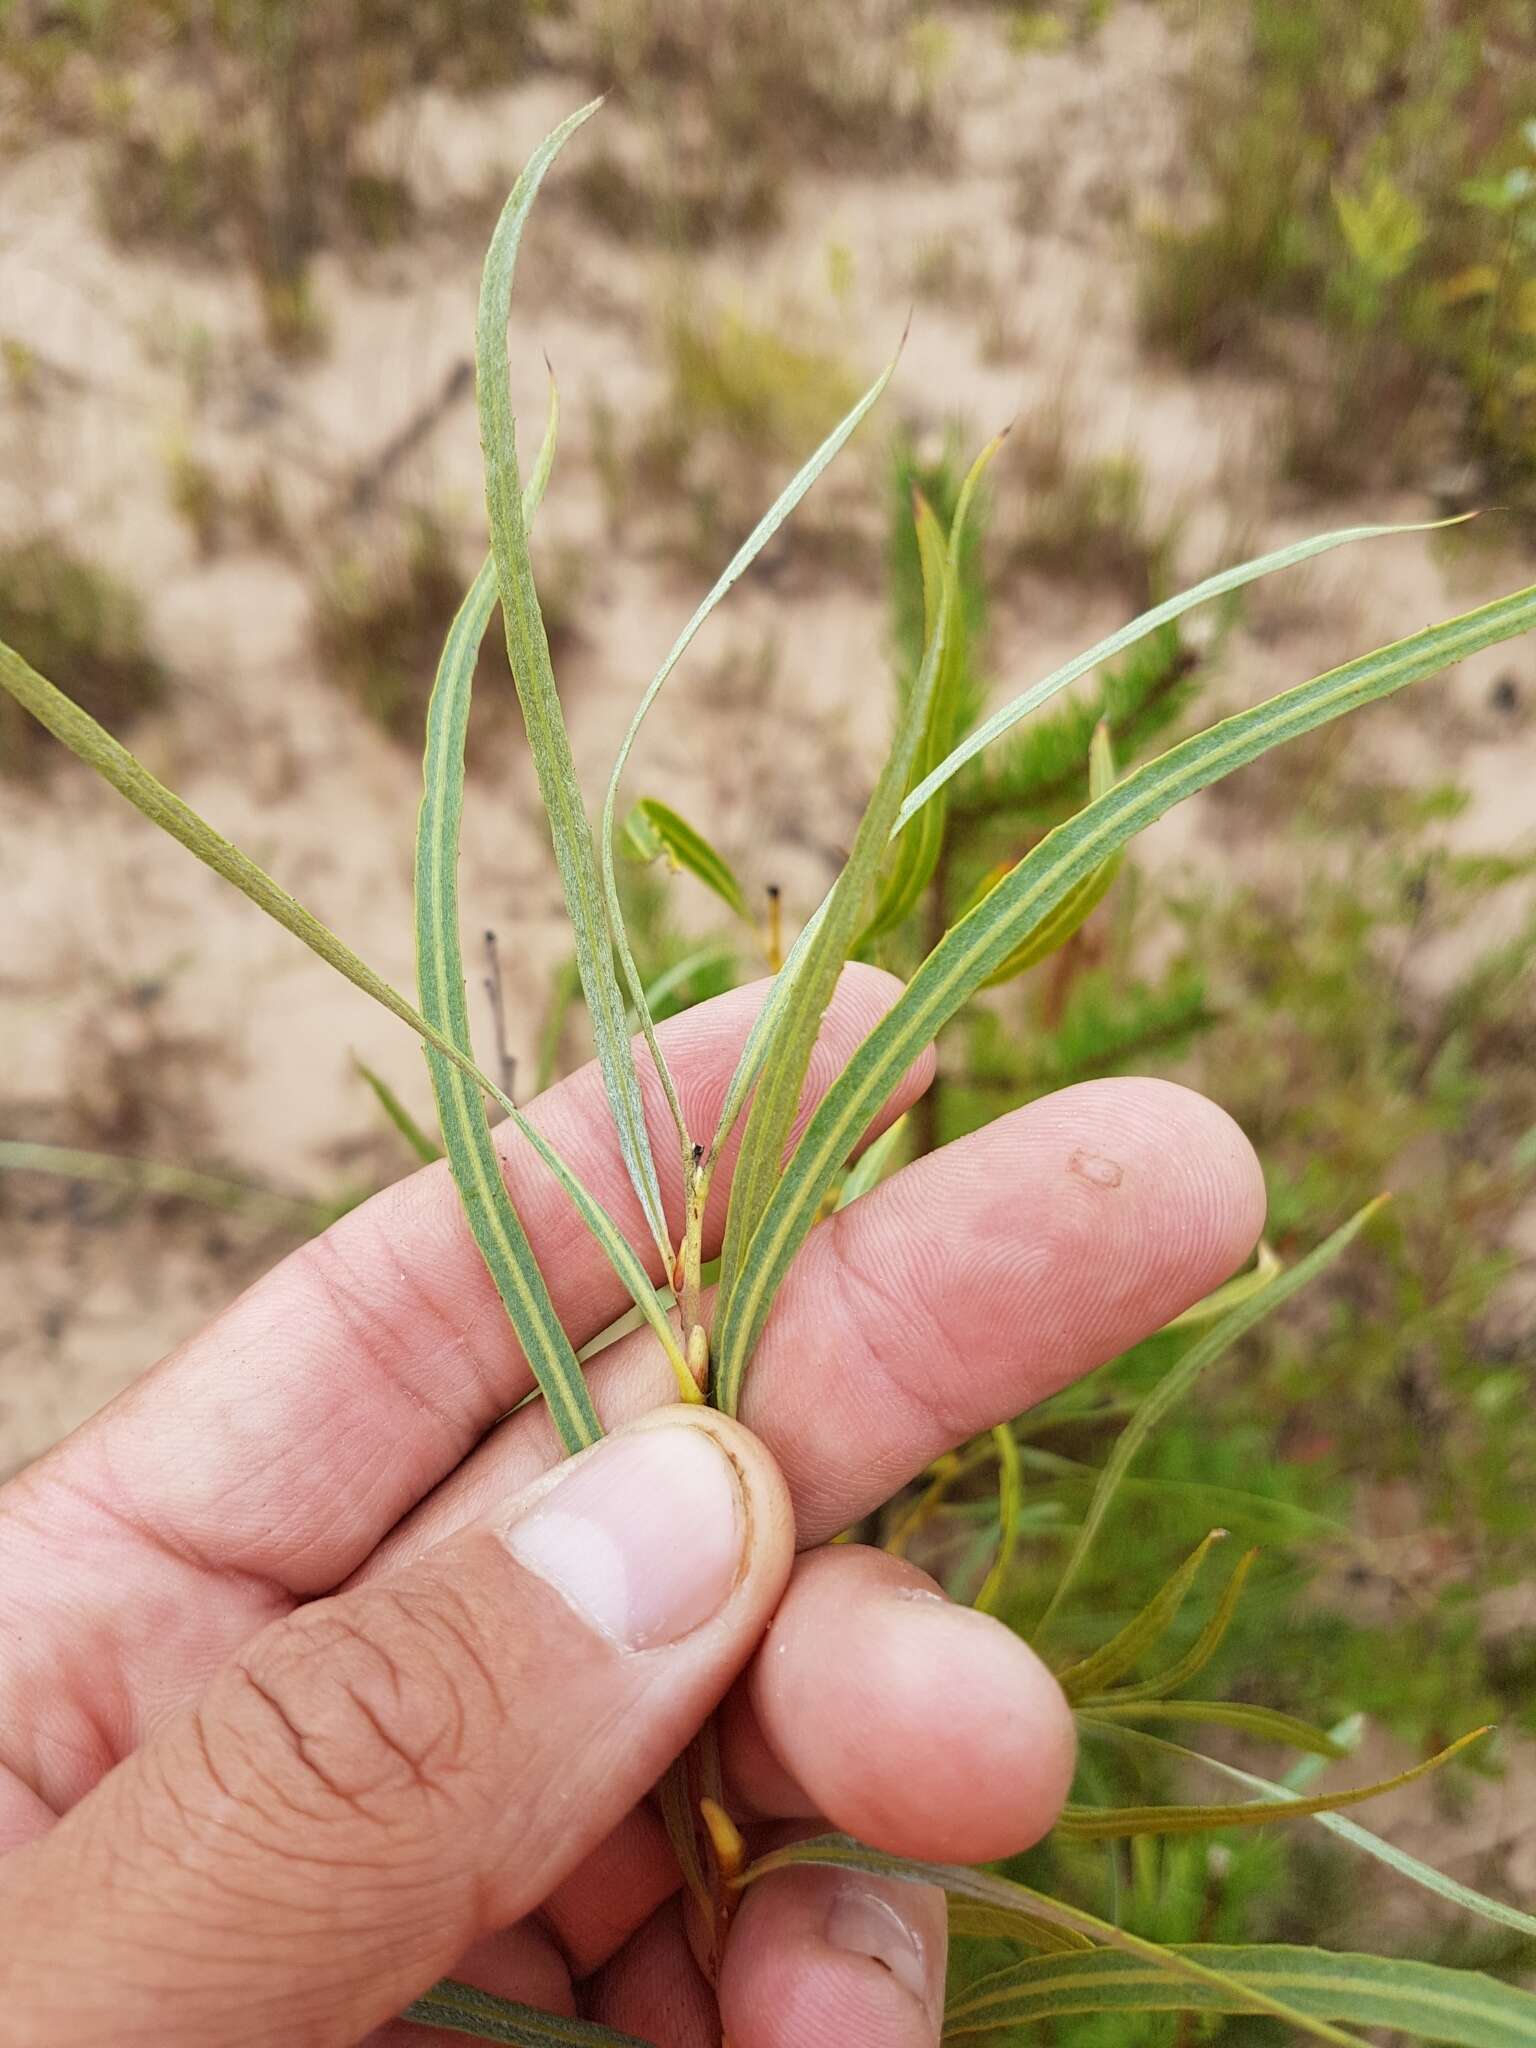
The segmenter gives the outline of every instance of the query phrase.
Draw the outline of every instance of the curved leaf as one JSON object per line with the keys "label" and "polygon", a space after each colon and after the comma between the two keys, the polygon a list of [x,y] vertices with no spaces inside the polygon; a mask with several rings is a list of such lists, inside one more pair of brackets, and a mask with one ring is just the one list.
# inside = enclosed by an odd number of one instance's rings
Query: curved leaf
{"label": "curved leaf", "polygon": [[1212,1547],[1226,1537],[1223,1530],[1212,1530],[1130,1623],[1097,1650],[1056,1674],[1069,1701],[1075,1701],[1108,1685],[1132,1665],[1174,1622]]}
{"label": "curved leaf", "polygon": [[[945,830],[945,804],[940,797],[925,808],[911,830],[899,837],[872,914],[854,950],[861,950],[876,937],[900,924],[914,910],[938,863]],[[944,652],[930,699],[928,714],[908,773],[908,789],[924,781],[955,743],[970,694],[968,637],[963,604],[951,606]],[[958,573],[969,515],[980,477],[1003,437],[998,437],[980,454],[961,486],[947,542],[932,508],[919,491],[914,493],[914,512],[923,591],[927,639],[938,629],[947,563],[953,562]]]}
{"label": "curved leaf", "polygon": [[[1093,1841],[1159,1834],[1205,1832],[1232,1826],[1261,1826],[1288,1819],[1329,1813],[1341,1807],[1361,1803],[1414,1782],[1439,1769],[1490,1730],[1483,1728],[1468,1732],[1434,1756],[1390,1778],[1365,1786],[1314,1796],[1257,1801],[1234,1805],[1171,1805],[1098,1809],[1069,1804],[1057,1824],[1057,1832],[1067,1839]],[[1080,1727],[1100,1726],[1095,1715],[1079,1714]]]}
{"label": "curved leaf", "polygon": [[1236,1728],[1258,1740],[1284,1744],[1325,1758],[1340,1759],[1350,1752],[1330,1734],[1290,1714],[1265,1707],[1238,1702],[1173,1699],[1128,1701],[1112,1697],[1095,1702],[1079,1701],[1080,1710],[1098,1723],[1126,1720],[1137,1722],[1159,1719]]}
{"label": "curved leaf", "polygon": [[1188,1944],[1167,1952],[1212,1968],[1228,1980],[1227,1986],[1176,1978],[1138,1957],[1104,1948],[1026,1961],[995,1974],[956,2001],[946,2014],[944,2040],[970,2040],[1033,2025],[1066,2014],[1171,2011],[1239,2014],[1269,2011],[1265,2000],[1279,1999],[1312,2019],[1341,2021],[1468,2048],[1531,2048],[1536,2041],[1536,1996],[1480,1974],[1411,1960],[1274,1945]]}
{"label": "curved leaf", "polygon": [[[1450,1877],[1366,1829],[1345,1815],[1326,1812],[1311,1816],[1316,1824],[1425,1890],[1484,1919],[1536,1940],[1536,1916],[1482,1893]],[[1140,1730],[1114,1724],[1098,1724],[1099,1732],[1129,1746],[1145,1749],[1207,1768],[1230,1781],[1247,1786],[1269,1800],[1282,1803],[1291,1797],[1291,1790],[1224,1761]]]}
{"label": "curved leaf", "polygon": [[1114,1948],[1173,1976],[1230,1992],[1240,1988],[1255,2001],[1253,2008],[1288,2021],[1314,2037],[1357,2048],[1356,2038],[1252,1987],[1237,1987],[1232,1979],[1180,1951],[1146,1941],[1078,1907],[986,1871],[899,1858],[871,1849],[847,1836],[827,1835],[796,1843],[755,1860],[738,1883],[743,1887],[777,1870],[803,1866],[852,1869],[900,1881],[939,1886],[951,1897],[972,1901],[998,1915],[1019,1915],[1022,1940],[1041,1922]]}
{"label": "curved leaf", "polygon": [[[448,632],[428,708],[415,872],[417,966],[422,1008],[429,1020],[466,1054],[470,1048],[460,933],[457,873],[464,781],[464,749],[478,649],[497,600],[494,566],[484,564]],[[550,1408],[558,1432],[568,1452],[596,1441],[602,1432],[579,1365],[507,1190],[482,1101],[461,1069],[429,1048],[428,1063],[449,1160],[469,1225]],[[697,1389],[649,1275],[623,1234],[514,1105],[506,1104],[516,1126],[552,1168],[663,1345],[684,1398],[697,1398]]]}
{"label": "curved leaf", "polygon": [[721,1372],[738,1381],[791,1259],[815,1220],[821,1200],[880,1105],[933,1036],[1069,890],[1120,846],[1178,802],[1280,744],[1536,624],[1536,589],[1527,589],[1358,659],[1192,737],[1131,774],[1046,837],[929,955],[897,1002],[859,1047],[816,1111],[758,1224],[751,1251],[751,1282],[726,1303],[716,1345]]}
{"label": "curved leaf", "polygon": [[513,276],[521,233],[542,180],[562,147],[602,104],[596,99],[567,118],[536,149],[512,189],[492,237],[484,266],[476,333],[476,382],[492,551],[505,624],[509,658],[534,761],[574,939],[577,966],[625,1165],[664,1264],[670,1264],[672,1249],[648,1133],[623,998],[613,963],[613,944],[588,821],[555,682],[528,547],[507,366],[507,332]]}
{"label": "curved leaf", "polygon": [[646,2048],[638,2039],[590,2022],[556,2015],[508,2001],[470,1985],[446,1978],[410,2005],[400,2017],[411,2024],[434,2027],[517,2048]]}
{"label": "curved leaf", "polygon": [[[692,1148],[676,1090],[656,1040],[643,986],[623,922],[614,867],[614,829],[618,790],[638,732],[656,697],[702,625],[839,452],[885,390],[896,367],[893,360],[793,478],[740,547],[677,638],[644,693],[620,745],[605,796],[600,833],[602,877],[609,920],[625,978],[671,1106],[685,1155]],[[705,1174],[712,1166],[719,1147],[712,1147]]]}
{"label": "curved leaf", "polygon": [[[626,852],[643,863],[665,856],[674,869],[686,869],[724,902],[739,917],[751,925],[753,919],[743,891],[734,871],[708,840],[674,810],[656,798],[640,798],[634,806],[624,828]],[[615,915],[616,896],[610,900],[610,915]]]}
{"label": "curved leaf", "polygon": [[1148,610],[1017,696],[968,735],[912,792],[903,804],[894,829],[899,833],[964,765],[1047,700],[1131,646],[1199,606],[1253,582],[1347,544],[1369,539],[1433,530],[1462,522],[1472,514],[1460,514],[1446,520],[1395,525],[1372,525],[1340,530],[1287,546],[1217,574]]}
{"label": "curved leaf", "polygon": [[[953,607],[955,585],[952,564],[947,569],[938,623],[904,710],[900,726],[862,818],[852,848],[805,949],[790,957],[778,978],[787,987],[771,1038],[772,1056],[760,1075],[733,1172],[721,1260],[720,1313],[729,1320],[732,1301],[753,1276],[742,1263],[754,1230],[777,1184],[816,1036],[859,927],[869,889],[878,870],[937,677]],[[740,1398],[742,1357],[721,1358],[714,1391],[718,1406],[734,1415]]]}

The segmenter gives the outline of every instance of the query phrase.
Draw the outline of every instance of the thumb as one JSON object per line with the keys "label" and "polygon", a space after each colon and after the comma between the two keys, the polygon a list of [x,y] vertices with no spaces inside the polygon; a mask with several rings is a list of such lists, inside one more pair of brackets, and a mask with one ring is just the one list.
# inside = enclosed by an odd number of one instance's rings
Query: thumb
{"label": "thumb", "polygon": [[0,1867],[0,2040],[65,2048],[109,2038],[120,2048],[235,2048],[280,2042],[314,2048],[353,2043],[453,1965],[475,1939],[532,1911],[647,1791],[722,1695],[753,1649],[787,1577],[794,1540],[784,1483],[757,1439],[715,1413],[667,1409],[549,1473],[498,1516],[462,1531],[407,1569],[301,1608],[258,1634],[203,1695],[111,1774],[49,1834]]}

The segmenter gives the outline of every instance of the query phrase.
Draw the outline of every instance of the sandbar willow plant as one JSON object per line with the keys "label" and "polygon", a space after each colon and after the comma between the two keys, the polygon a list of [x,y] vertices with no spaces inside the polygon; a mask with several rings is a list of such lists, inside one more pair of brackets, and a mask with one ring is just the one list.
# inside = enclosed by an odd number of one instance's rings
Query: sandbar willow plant
{"label": "sandbar willow plant", "polygon": [[[981,986],[1065,941],[1100,897],[1127,841],[1175,804],[1274,747],[1536,624],[1536,587],[1410,635],[1200,732],[1120,778],[1104,744],[1095,748],[1090,802],[1008,869],[948,929],[824,1095],[791,1154],[785,1153],[818,1028],[845,960],[908,912],[933,872],[947,784],[980,751],[1072,683],[1192,609],[1263,576],[1392,528],[1360,527],[1296,544],[1213,577],[1156,607],[962,731],[963,649],[956,590],[967,518],[995,442],[972,465],[947,533],[924,504],[916,512],[926,608],[926,646],[844,868],[779,965],[712,1130],[691,1129],[660,1043],[621,911],[616,865],[620,782],[645,716],[701,626],[877,403],[893,372],[888,367],[783,490],[688,621],[638,703],[609,778],[596,840],[576,777],[530,559],[529,534],[555,460],[557,401],[527,480],[520,472],[506,361],[510,295],[520,237],[542,179],[597,103],[577,111],[536,149],[507,201],[486,258],[477,329],[477,380],[491,549],[450,628],[429,705],[414,876],[418,1003],[389,985],[304,906],[158,781],[78,705],[1,644],[0,680],[14,698],[143,812],[416,1033],[425,1048],[445,1150],[469,1223],[567,1451],[590,1445],[601,1432],[588,1390],[500,1171],[485,1104],[495,1102],[564,1188],[670,1360],[681,1398],[734,1412],[778,1287],[819,1216],[869,1183],[876,1168],[848,1165],[884,1102],[928,1041]],[[752,1861],[730,1817],[709,1730],[665,1780],[660,1800],[685,1881],[718,1944],[742,1889],[789,1862],[838,1864],[947,1888],[958,1935],[1010,1935],[1023,1957],[958,1993],[945,2037],[999,2040],[1054,2014],[1138,2010],[1268,2014],[1319,2040],[1351,2042],[1338,2021],[1489,2048],[1536,2042],[1536,1998],[1473,1972],[1294,1948],[1154,1944],[1068,1902],[983,1872],[899,1862],[841,1837],[823,1837]],[[639,1252],[502,1087],[475,1061],[467,1014],[456,880],[470,693],[480,642],[498,605],[574,936],[576,964],[619,1142],[652,1242]],[[1059,1674],[1086,1730],[1174,1749],[1143,1727],[1211,1655],[1241,1591],[1242,1564],[1192,1651],[1153,1678],[1122,1682],[1171,1625],[1211,1545],[1209,1538],[1132,1623]],[[1443,1878],[1335,1813],[1381,1787],[1311,1797],[1222,1765],[1256,1797],[1228,1806],[1068,1807],[1062,1833],[1089,1842],[1315,1817],[1432,1891],[1531,1937],[1536,1919]],[[1040,1630],[1046,1636],[1128,1464],[1155,1421],[1236,1338],[1338,1256],[1366,1219],[1363,1211],[1287,1272],[1262,1266],[1215,1297],[1194,1325],[1201,1333],[1117,1442]],[[466,1986],[443,1984],[415,2004],[409,2017],[487,2039],[523,2043],[614,2041],[611,2031],[518,2008]],[[665,805],[651,804],[627,837],[699,870],[739,910],[745,901],[720,858]],[[669,1221],[641,1102],[642,1062],[660,1077],[686,1189],[680,1230]],[[1182,1718],[1224,1721],[1325,1756],[1340,1752],[1334,1737],[1272,1712],[1181,1700]],[[703,1210],[726,1140],[743,1118],[712,1312],[704,1298]],[[999,1443],[1004,1568],[1020,1472]],[[1420,1777],[1473,1737],[1391,1782]]]}

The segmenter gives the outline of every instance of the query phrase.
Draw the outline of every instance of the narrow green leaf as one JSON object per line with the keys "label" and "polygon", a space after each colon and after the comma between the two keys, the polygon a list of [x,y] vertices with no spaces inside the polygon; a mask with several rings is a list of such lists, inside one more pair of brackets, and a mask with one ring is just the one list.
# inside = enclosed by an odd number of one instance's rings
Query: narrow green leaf
{"label": "narrow green leaf", "polygon": [[[1427,1891],[1490,1922],[1510,1928],[1530,1939],[1536,1939],[1536,1916],[1484,1894],[1448,1876],[1341,1814],[1326,1812],[1311,1816],[1317,1825]],[[1096,1731],[1126,1745],[1204,1767],[1231,1782],[1242,1784],[1269,1800],[1282,1803],[1292,1796],[1290,1787],[1270,1781],[1231,1764],[1144,1731],[1110,1723],[1096,1725]],[[1314,1764],[1298,1766],[1298,1771],[1319,1768]],[[1342,1740],[1342,1730],[1335,1729],[1334,1734]]]}
{"label": "narrow green leaf", "polygon": [[1263,1741],[1280,1743],[1335,1760],[1349,1753],[1330,1734],[1294,1716],[1262,1706],[1233,1702],[1176,1699],[1129,1701],[1111,1699],[1091,1703],[1078,1701],[1080,1708],[1097,1722],[1167,1720],[1232,1727]]}
{"label": "narrow green leaf", "polygon": [[1148,610],[1017,696],[968,735],[912,792],[903,804],[894,829],[899,833],[964,765],[1047,700],[1130,647],[1195,608],[1253,582],[1347,544],[1370,539],[1433,530],[1456,523],[1473,515],[1459,515],[1448,520],[1396,525],[1372,525],[1339,530],[1287,546],[1217,574]]}
{"label": "narrow green leaf", "polygon": [[1042,1953],[1053,1954],[1074,1953],[1092,1950],[1096,1944],[1085,1934],[1055,1925],[1037,1915],[1032,1915],[1015,1908],[1003,1909],[971,1899],[951,1897],[948,1903],[948,1927],[951,1938],[1000,1939],[1019,1941]]}
{"label": "narrow green leaf", "polygon": [[998,1494],[999,1537],[997,1551],[986,1577],[973,1604],[982,1613],[996,1613],[1007,1588],[1017,1544],[1022,1506],[1022,1476],[1019,1446],[1011,1426],[1005,1424],[994,1427],[992,1436],[999,1460]]}
{"label": "narrow green leaf", "polygon": [[[675,870],[687,869],[746,923],[754,923],[744,892],[733,870],[708,840],[673,809],[656,798],[639,798],[625,822],[624,839],[630,856],[646,863],[664,855]],[[610,903],[610,917],[617,918],[616,896]]]}
{"label": "narrow green leaf", "polygon": [[[1413,1783],[1444,1766],[1457,1754],[1490,1731],[1484,1728],[1468,1732],[1432,1757],[1392,1777],[1365,1786],[1320,1795],[1224,1805],[1162,1805],[1101,1809],[1069,1804],[1057,1823],[1057,1833],[1067,1839],[1094,1841],[1150,1835],[1215,1831],[1230,1826],[1266,1826],[1278,1821],[1334,1812],[1341,1807],[1358,1804]],[[1078,1725],[1086,1728],[1100,1726],[1099,1717],[1081,1713]]]}
{"label": "narrow green leaf", "polygon": [[[772,1039],[773,1056],[760,1075],[733,1173],[721,1261],[720,1314],[730,1328],[732,1303],[754,1282],[751,1267],[742,1263],[755,1228],[779,1180],[783,1158],[816,1036],[861,922],[867,897],[880,863],[936,681],[954,601],[955,583],[952,564],[947,571],[939,618],[888,755],[860,823],[848,860],[829,896],[815,934],[792,972],[788,961],[779,979],[790,976],[787,996]],[[717,1353],[715,1400],[726,1413],[736,1413],[746,1356],[738,1348]]]}
{"label": "narrow green leaf", "polygon": [[[653,1023],[623,921],[614,866],[615,814],[621,780],[638,733],[655,699],[704,622],[821,475],[884,392],[895,369],[894,359],[797,473],[748,536],[678,636],[640,700],[618,750],[605,797],[600,834],[603,885],[610,923],[625,979],[672,1108],[686,1160],[691,1145],[676,1090],[655,1039]],[[704,1171],[706,1184],[719,1150],[719,1138],[709,1152]]]}
{"label": "narrow green leaf", "polygon": [[1070,1702],[1101,1690],[1133,1665],[1145,1650],[1160,1639],[1176,1618],[1212,1547],[1224,1538],[1226,1531],[1212,1530],[1138,1614],[1109,1641],[1091,1654],[1058,1673],[1058,1679]]}
{"label": "narrow green leaf", "polygon": [[377,1072],[361,1060],[354,1057],[354,1067],[373,1093],[386,1117],[421,1162],[425,1164],[435,1163],[444,1156],[442,1149],[420,1125],[394,1090]]}
{"label": "narrow green leaf", "polygon": [[556,686],[529,553],[507,367],[507,332],[513,275],[520,238],[539,186],[561,148],[602,102],[593,101],[569,117],[539,145],[516,182],[492,236],[483,274],[476,336],[476,381],[493,558],[506,628],[509,656],[545,808],[574,938],[578,969],[624,1161],[664,1265],[672,1252],[620,987],[613,965],[613,946],[587,817]]}
{"label": "narrow green leaf", "polygon": [[329,1202],[289,1196],[262,1187],[193,1171],[171,1163],[145,1160],[80,1149],[13,1140],[0,1140],[0,1172],[36,1172],[71,1180],[106,1184],[137,1194],[172,1196],[229,1212],[243,1213],[310,1234],[323,1230],[354,1204],[351,1199]]}
{"label": "narrow green leaf", "polygon": [[1140,1449],[1164,1415],[1186,1395],[1205,1371],[1253,1326],[1308,1285],[1343,1253],[1385,1198],[1367,1204],[1304,1259],[1230,1310],[1206,1335],[1190,1347],[1144,1400],[1115,1442],[1074,1545],[1035,1634],[1042,1635],[1064,1602],[1112,1505],[1119,1484]]}
{"label": "narrow green leaf", "polygon": [[[1217,1607],[1186,1654],[1160,1673],[1137,1684],[1121,1687],[1109,1695],[1080,1694],[1076,1704],[1085,1710],[1107,1704],[1128,1707],[1137,1702],[1156,1700],[1174,1691],[1205,1667],[1224,1639],[1234,1617],[1248,1574],[1258,1554],[1252,1549],[1240,1557]],[[1344,1748],[1336,1744],[1329,1754],[1345,1754]]]}
{"label": "narrow green leaf", "polygon": [[[1239,1988],[1230,1977],[1176,1950],[1146,1941],[1073,1905],[985,1871],[902,1859],[869,1848],[847,1836],[828,1835],[797,1843],[759,1858],[750,1866],[742,1881],[746,1885],[781,1869],[805,1866],[852,1869],[895,1880],[941,1887],[950,1897],[968,1900],[1002,1914],[1020,1913],[1026,1926],[1042,1921],[1123,1952],[1175,1977],[1231,1993]],[[1241,1987],[1255,2000],[1254,2007],[1297,2026],[1310,2036],[1357,2048],[1356,2039],[1253,1987]]]}
{"label": "narrow green leaf", "polygon": [[737,956],[732,948],[717,945],[699,948],[675,962],[647,983],[645,991],[647,1004],[652,1012],[697,975],[707,970],[734,970]]}
{"label": "narrow green leaf", "polygon": [[1124,850],[1115,852],[1098,867],[1075,884],[1025,939],[982,983],[983,987],[1000,986],[1020,976],[1045,958],[1061,949],[1077,932],[1107,894],[1124,861]]}
{"label": "narrow green leaf", "polygon": [[559,2016],[508,2001],[470,1985],[446,1978],[411,2004],[400,2017],[409,2023],[434,2027],[517,2048],[646,2048],[638,2039],[591,2022]]}
{"label": "narrow green leaf", "polygon": [[[494,568],[485,563],[449,629],[429,704],[416,853],[416,930],[418,978],[423,1012],[452,1045],[468,1053],[469,1035],[460,931],[457,875],[468,719],[479,646],[498,598]],[[573,1451],[595,1441],[602,1433],[578,1362],[506,1188],[482,1101],[461,1068],[429,1048],[428,1061],[441,1127],[469,1225],[538,1381],[564,1446]],[[553,1169],[664,1347],[680,1388],[698,1392],[645,1266],[613,1222],[518,1110],[496,1091],[518,1128]]]}
{"label": "narrow green leaf", "polygon": [[[946,825],[944,800],[939,795],[897,842],[871,916],[856,945],[860,952],[876,937],[900,924],[914,910],[938,863]],[[968,640],[963,606],[957,601],[950,610],[944,651],[930,699],[928,713],[908,774],[908,790],[922,782],[954,746],[970,695]],[[920,493],[915,494],[915,516],[928,639],[938,630],[947,562],[954,562],[958,574],[967,521],[979,479],[1002,437],[979,455],[960,491],[947,543],[931,506]]]}
{"label": "narrow green leaf", "polygon": [[1536,589],[1527,589],[1347,664],[1196,735],[1136,770],[1041,841],[931,953],[892,1008],[864,1041],[816,1110],[757,1227],[749,1261],[751,1283],[737,1289],[723,1314],[716,1347],[739,1381],[787,1267],[816,1218],[823,1197],[881,1103],[939,1029],[1072,887],[1116,849],[1178,802],[1280,744],[1536,624]]}
{"label": "narrow green leaf", "polygon": [[945,2016],[944,2040],[968,2040],[1013,2031],[1068,2014],[1167,2011],[1241,2014],[1268,2011],[1261,1999],[1278,1999],[1314,2020],[1334,2020],[1467,2048],[1531,2048],[1536,2041],[1536,1996],[1478,1973],[1411,1960],[1275,1945],[1188,1944],[1167,1952],[1207,1966],[1228,1980],[1224,1986],[1178,1978],[1138,1957],[1103,1948],[1056,1957],[1028,1959],[994,1975],[955,2002]]}
{"label": "narrow green leaf", "polygon": [[905,1138],[906,1120],[904,1116],[897,1119],[863,1151],[844,1177],[837,1193],[835,1208],[840,1211],[871,1191],[881,1182],[892,1169]]}
{"label": "narrow green leaf", "polygon": [[1283,1270],[1282,1263],[1266,1239],[1261,1241],[1257,1249],[1254,1267],[1233,1278],[1164,1326],[1165,1330],[1200,1327],[1216,1319],[1260,1291]]}

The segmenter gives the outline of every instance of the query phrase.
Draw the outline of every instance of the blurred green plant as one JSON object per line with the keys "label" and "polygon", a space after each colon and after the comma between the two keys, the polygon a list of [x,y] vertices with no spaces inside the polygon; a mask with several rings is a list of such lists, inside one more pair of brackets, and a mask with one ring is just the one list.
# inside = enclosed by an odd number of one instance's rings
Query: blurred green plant
{"label": "blurred green plant", "polygon": [[[1476,455],[1498,488],[1536,505],[1536,44],[1528,9],[1515,0],[1478,0],[1449,11],[1424,0],[1220,0],[1201,15],[1202,50],[1190,73],[1187,141],[1201,193],[1193,221],[1147,223],[1141,301],[1146,332],[1198,364],[1234,345],[1274,349],[1293,388],[1290,465],[1319,484],[1350,484],[1382,466],[1422,483],[1443,471],[1447,447]],[[1319,373],[1270,315],[1311,315],[1328,340]]]}
{"label": "blurred green plant", "polygon": [[[84,560],[64,544],[40,537],[0,550],[0,617],[15,643],[35,664],[68,674],[81,704],[96,716],[126,729],[162,699],[167,685],[166,671],[148,643],[142,605],[134,592],[102,566]],[[18,777],[38,776],[53,764],[52,751],[38,746],[38,728],[8,697],[0,702],[0,773]]]}

